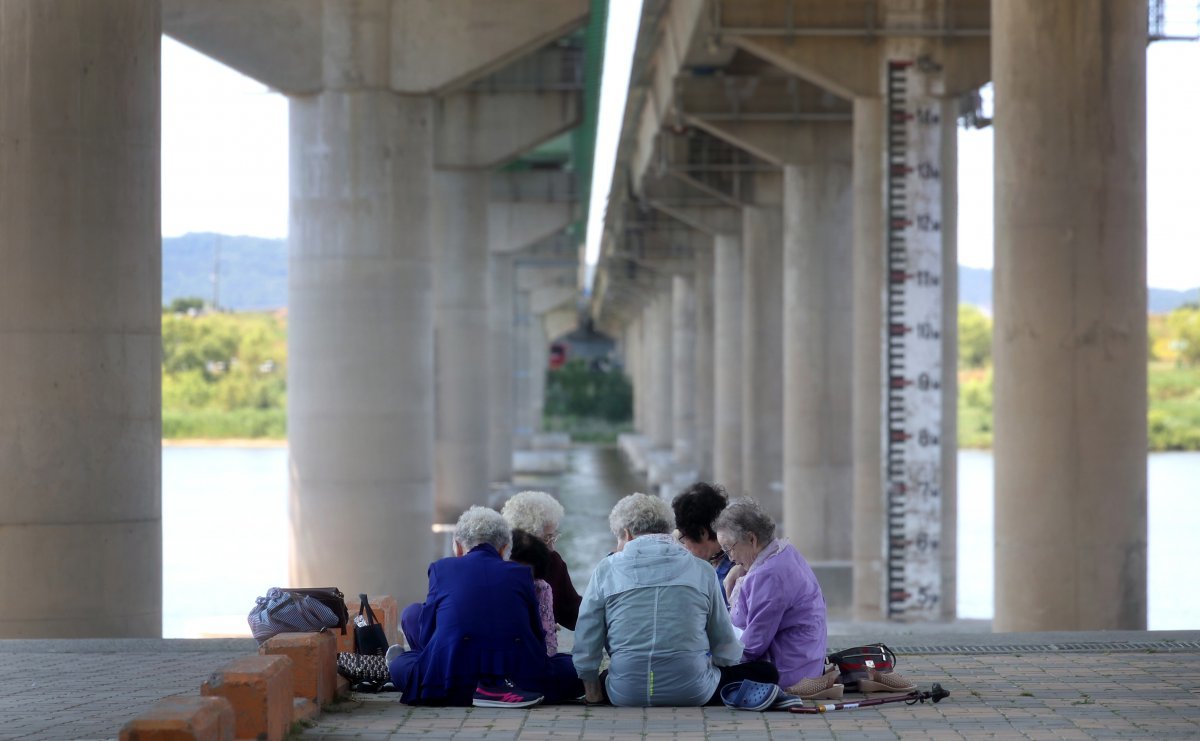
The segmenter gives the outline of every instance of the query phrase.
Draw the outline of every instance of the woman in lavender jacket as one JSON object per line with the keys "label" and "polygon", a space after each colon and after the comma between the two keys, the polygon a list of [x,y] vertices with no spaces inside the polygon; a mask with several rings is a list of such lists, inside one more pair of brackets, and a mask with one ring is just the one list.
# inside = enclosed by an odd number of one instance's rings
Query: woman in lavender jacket
{"label": "woman in lavender jacket", "polygon": [[826,607],[820,586],[810,566],[793,545],[775,537],[775,523],[752,499],[743,498],[732,501],[713,523],[718,543],[736,565],[726,580],[732,624],[743,631],[744,661],[768,660],[779,670],[781,687],[792,694],[827,697],[839,695],[833,685],[837,674],[823,675],[827,644]]}

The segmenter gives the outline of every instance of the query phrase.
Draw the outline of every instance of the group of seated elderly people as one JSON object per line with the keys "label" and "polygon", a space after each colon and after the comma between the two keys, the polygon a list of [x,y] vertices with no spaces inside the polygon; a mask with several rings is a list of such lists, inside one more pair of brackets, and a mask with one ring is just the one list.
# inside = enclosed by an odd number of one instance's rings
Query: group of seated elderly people
{"label": "group of seated elderly people", "polygon": [[[825,674],[826,608],[814,571],[794,547],[775,535],[775,523],[751,498],[728,501],[719,487],[699,482],[676,497],[671,507],[659,497],[636,493],[617,501],[608,518],[616,543],[614,550],[597,565],[582,597],[576,592],[561,556],[554,549],[564,508],[546,492],[522,492],[512,497],[500,512],[472,506],[459,518],[454,531],[454,556],[430,564],[427,600],[404,609],[401,621],[408,648],[389,651],[388,669],[405,703],[515,707],[582,700],[624,706],[695,706],[722,703],[722,689],[744,680],[780,685],[782,702],[840,696],[836,670]],[[557,652],[557,626],[574,630],[574,654]],[[608,667],[602,671],[602,654],[609,655]]]}

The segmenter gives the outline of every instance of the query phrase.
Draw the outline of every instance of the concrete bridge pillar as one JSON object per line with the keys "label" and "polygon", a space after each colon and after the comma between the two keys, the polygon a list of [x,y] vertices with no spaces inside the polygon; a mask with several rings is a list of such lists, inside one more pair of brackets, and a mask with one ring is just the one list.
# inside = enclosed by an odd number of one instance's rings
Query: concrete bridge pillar
{"label": "concrete bridge pillar", "polygon": [[540,420],[535,420],[533,413],[534,405],[533,373],[533,325],[535,321],[531,308],[531,291],[518,289],[514,295],[514,323],[513,344],[514,368],[514,433],[513,444],[516,449],[531,449],[533,436],[540,428]]}
{"label": "concrete bridge pillar", "polygon": [[693,363],[695,377],[693,397],[695,440],[695,451],[694,462],[699,480],[712,480],[713,473],[714,401],[714,362],[713,345],[714,341],[713,294],[713,250],[710,244],[696,250],[696,265],[694,278],[695,310],[695,330],[696,336]]}
{"label": "concrete bridge pillar", "polygon": [[529,346],[530,354],[530,394],[531,408],[530,412],[532,432],[536,435],[542,431],[545,406],[545,394],[549,357],[549,339],[541,316],[536,314],[531,317],[529,328],[530,334]]}
{"label": "concrete bridge pillar", "polygon": [[488,313],[488,395],[489,417],[488,454],[488,478],[490,482],[502,482],[511,480],[513,471],[513,447],[515,420],[514,394],[515,378],[514,345],[515,324],[514,307],[515,280],[513,259],[510,255],[492,253],[489,258],[487,295]]}
{"label": "concrete bridge pillar", "polygon": [[[397,568],[396,564],[427,563],[433,555],[433,273],[431,244],[432,156],[432,98],[398,95],[386,89],[333,89],[291,100],[291,186],[289,284],[289,445],[291,480],[291,581],[296,584],[356,585],[361,590],[418,600],[427,586],[422,570]],[[371,559],[347,558],[370,544]]]}
{"label": "concrete bridge pillar", "polygon": [[726,488],[733,497],[745,494],[742,476],[742,411],[743,333],[741,317],[743,308],[742,253],[740,238],[735,235],[721,234],[714,237],[713,258],[713,464],[712,478]]}
{"label": "concrete bridge pillar", "polygon": [[662,288],[656,289],[652,301],[648,304],[646,318],[648,330],[647,352],[648,368],[648,391],[646,399],[649,406],[647,435],[652,448],[669,449],[673,448],[672,383],[672,325],[671,294]]}
{"label": "concrete bridge pillar", "polygon": [[0,559],[4,597],[0,602],[0,638],[159,637],[162,628],[161,431],[160,41],[161,9],[155,0],[114,3],[52,3],[20,0],[0,4],[0,276]]}
{"label": "concrete bridge pillar", "polygon": [[643,414],[645,389],[640,370],[644,353],[642,342],[642,324],[640,318],[634,318],[625,327],[625,339],[623,343],[624,353],[623,357],[625,374],[631,384],[633,396],[633,420],[634,430],[639,433],[644,432],[644,421]]}
{"label": "concrete bridge pillar", "polygon": [[686,470],[695,466],[695,400],[696,328],[694,280],[691,276],[675,275],[672,279],[671,305],[672,421],[673,455],[676,465]]}
{"label": "concrete bridge pillar", "polygon": [[742,360],[742,485],[744,494],[755,498],[778,523],[783,521],[781,489],[783,441],[783,420],[781,400],[783,395],[783,252],[782,215],[779,200],[780,178],[776,175],[761,175],[756,178],[756,199],[769,205],[746,206],[743,210]]}
{"label": "concrete bridge pillar", "polygon": [[785,534],[802,547],[809,561],[849,561],[853,495],[851,437],[851,384],[853,320],[851,265],[852,243],[850,125],[823,125],[814,135],[813,157],[802,164],[784,165],[784,335],[783,526]]}
{"label": "concrete bridge pillar", "polygon": [[497,369],[491,367],[488,354],[488,231],[489,173],[485,170],[437,170],[434,179],[433,217],[435,252],[434,291],[436,393],[435,514],[438,522],[453,522],[472,504],[486,504],[489,462],[490,405],[488,392]]}
{"label": "concrete bridge pillar", "polygon": [[993,57],[996,98],[995,332],[996,608],[996,631],[1146,629],[1146,340],[1146,7],[1138,0],[1040,2],[1033,0],[992,3]]}

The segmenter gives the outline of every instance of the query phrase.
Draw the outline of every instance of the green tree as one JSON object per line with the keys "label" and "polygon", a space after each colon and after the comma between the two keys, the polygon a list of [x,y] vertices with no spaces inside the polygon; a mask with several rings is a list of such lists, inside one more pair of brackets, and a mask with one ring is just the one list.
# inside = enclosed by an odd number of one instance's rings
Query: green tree
{"label": "green tree", "polygon": [[204,308],[204,299],[196,297],[179,297],[172,300],[165,310],[171,313],[186,314],[193,310],[198,312]]}
{"label": "green tree", "polygon": [[286,330],[282,321],[273,315],[250,313],[207,314],[191,315],[168,311],[162,317],[163,343],[163,407],[164,435],[171,437],[282,437],[285,433],[286,382]]}
{"label": "green tree", "polygon": [[977,307],[960,303],[958,311],[958,337],[959,367],[968,368],[983,368],[991,363],[992,321]]}
{"label": "green tree", "polygon": [[1176,309],[1169,314],[1166,322],[1170,346],[1175,352],[1179,362],[1189,366],[1200,364],[1200,307],[1190,304]]}
{"label": "green tree", "polygon": [[592,368],[582,360],[570,360],[559,369],[548,372],[545,396],[545,416],[569,416],[602,419],[613,422],[628,421],[632,415],[632,389],[627,378],[618,370],[602,370]]}

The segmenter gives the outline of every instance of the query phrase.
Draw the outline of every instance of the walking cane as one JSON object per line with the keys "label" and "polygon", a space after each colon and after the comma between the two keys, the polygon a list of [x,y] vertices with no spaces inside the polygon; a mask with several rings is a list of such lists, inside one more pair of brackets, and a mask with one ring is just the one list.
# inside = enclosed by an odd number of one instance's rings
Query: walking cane
{"label": "walking cane", "polygon": [[930,692],[925,692],[914,690],[906,694],[887,697],[866,699],[856,702],[846,702],[793,707],[789,709],[791,713],[810,714],[819,714],[831,711],[859,708],[898,702],[904,702],[911,705],[929,700],[936,704],[944,698],[948,697],[950,693],[938,683],[934,683]]}

